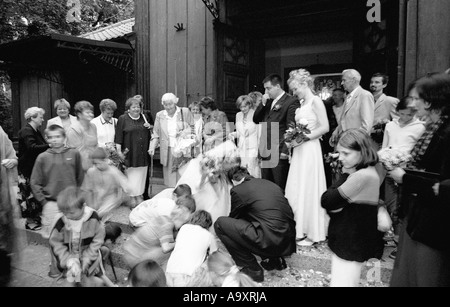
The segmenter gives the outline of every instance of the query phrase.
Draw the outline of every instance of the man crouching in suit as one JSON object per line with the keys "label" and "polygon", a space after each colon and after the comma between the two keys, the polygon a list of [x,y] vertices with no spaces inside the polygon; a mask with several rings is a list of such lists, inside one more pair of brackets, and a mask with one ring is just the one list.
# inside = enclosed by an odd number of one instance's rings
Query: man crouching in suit
{"label": "man crouching in suit", "polygon": [[261,167],[262,177],[275,183],[284,191],[289,170],[289,150],[284,141],[284,135],[290,124],[295,124],[295,112],[300,106],[298,99],[285,92],[282,88],[282,79],[279,75],[271,74],[263,80],[265,91],[262,102],[255,111],[253,120],[257,124],[261,124],[261,134],[259,150],[259,155],[262,161]]}
{"label": "man crouching in suit", "polygon": [[[239,166],[228,171],[228,177],[234,186],[231,190],[231,209],[229,217],[219,217],[214,224],[214,228],[217,235],[231,255],[237,266],[242,267],[241,272],[248,274],[255,282],[262,282],[264,278],[264,272],[261,266],[267,270],[284,270],[287,266],[283,257],[296,252],[296,237],[294,214],[280,187],[270,181],[263,179],[257,179],[251,176],[246,168]],[[257,263],[256,255],[262,258],[261,265]]]}

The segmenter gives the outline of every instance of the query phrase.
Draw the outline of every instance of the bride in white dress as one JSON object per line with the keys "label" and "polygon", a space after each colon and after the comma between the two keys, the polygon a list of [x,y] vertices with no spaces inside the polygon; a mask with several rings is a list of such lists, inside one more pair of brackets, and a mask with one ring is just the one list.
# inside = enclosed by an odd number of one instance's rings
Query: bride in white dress
{"label": "bride in white dress", "polygon": [[[212,215],[213,225],[219,216],[228,216],[231,208],[231,202],[230,191],[232,186],[227,177],[227,171],[233,167],[240,164],[240,160],[238,150],[235,144],[231,141],[227,141],[202,154],[189,162],[185,167],[184,172],[177,184],[187,184],[191,187],[192,193],[196,202],[196,209],[208,211]],[[213,232],[213,227],[210,228]]]}
{"label": "bride in white dress", "polygon": [[329,218],[326,212],[321,206],[321,196],[327,189],[320,141],[320,137],[329,131],[329,125],[326,110],[323,102],[318,96],[314,95],[312,89],[314,82],[308,71],[300,69],[290,73],[290,78],[288,84],[294,95],[298,97],[301,102],[301,107],[297,109],[295,119],[298,124],[302,120],[308,120],[308,128],[312,134],[307,134],[308,140],[300,145],[293,148],[292,158],[285,191],[285,195],[289,202],[293,210],[296,223],[296,230],[297,244],[301,246],[310,246],[316,242],[325,241],[327,234]]}

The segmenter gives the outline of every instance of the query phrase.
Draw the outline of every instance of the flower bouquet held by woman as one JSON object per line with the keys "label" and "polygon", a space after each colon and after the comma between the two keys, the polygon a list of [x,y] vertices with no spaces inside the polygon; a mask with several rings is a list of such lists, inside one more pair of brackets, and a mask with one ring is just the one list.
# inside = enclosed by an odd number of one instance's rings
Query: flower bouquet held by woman
{"label": "flower bouquet held by woman", "polygon": [[114,142],[110,142],[105,144],[105,149],[108,155],[109,163],[109,164],[114,166],[118,168],[120,171],[124,173],[126,168],[125,163],[124,165],[125,160],[124,158],[128,152],[128,148],[125,149],[125,150],[122,157],[118,152],[116,146]]}
{"label": "flower bouquet held by woman", "polygon": [[304,119],[300,119],[299,123],[295,124],[293,123],[289,124],[289,128],[288,129],[284,135],[285,142],[289,149],[290,148],[294,148],[300,145],[304,142],[309,140],[309,137],[305,134],[311,134],[311,132],[308,128],[308,120]]}

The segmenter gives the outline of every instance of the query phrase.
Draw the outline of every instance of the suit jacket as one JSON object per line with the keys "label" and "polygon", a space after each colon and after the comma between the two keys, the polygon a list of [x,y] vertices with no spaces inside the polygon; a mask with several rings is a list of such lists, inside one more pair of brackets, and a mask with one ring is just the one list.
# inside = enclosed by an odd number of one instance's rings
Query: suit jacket
{"label": "suit jacket", "polygon": [[278,137],[278,139],[274,141],[273,145],[278,146],[279,153],[289,154],[288,148],[284,142],[284,135],[290,123],[295,124],[295,110],[301,106],[297,98],[286,93],[277,101],[277,103],[272,110],[271,107],[273,100],[271,99],[267,101],[265,106],[261,103],[255,111],[253,119],[256,124],[262,123],[261,128],[260,148],[259,153],[263,160],[269,160],[271,151],[275,150],[271,148],[272,140],[272,127],[271,123],[279,123],[278,131],[274,131],[274,137]]}
{"label": "suit jacket", "polygon": [[365,90],[359,86],[354,92],[350,100],[345,102],[343,111],[337,128],[338,130],[338,134],[347,130],[355,128],[364,128],[370,135],[374,121],[374,97],[370,92]]}
{"label": "suit jacket", "polygon": [[35,130],[30,124],[26,124],[26,126],[19,131],[18,136],[19,143],[18,150],[19,151],[18,156],[19,156],[18,163],[19,161],[18,168],[19,172],[23,174],[25,178],[30,178],[36,158],[38,157],[38,155],[47,150],[49,146],[39,130]]}
{"label": "suit jacket", "polygon": [[[151,139],[150,145],[150,149],[155,149],[159,144],[160,148],[160,161],[163,166],[167,166],[168,164],[169,138],[168,123],[167,119],[165,115],[165,110],[157,112]],[[188,134],[189,133],[194,133],[194,122],[192,114],[188,108],[182,107],[177,115],[178,131],[183,131]]]}
{"label": "suit jacket", "polygon": [[375,103],[374,112],[374,124],[378,123],[384,120],[390,121],[395,118],[399,118],[396,111],[396,107],[399,101],[397,98],[389,96],[382,94],[379,98]]}
{"label": "suit jacket", "polygon": [[249,175],[244,182],[232,188],[230,192],[231,196],[231,206],[230,217],[232,218],[245,220],[253,224],[254,229],[248,229],[251,238],[255,233],[259,235],[255,240],[263,251],[282,256],[288,256],[296,251],[295,233],[295,223],[293,211],[279,186],[272,182],[264,179],[255,179]]}

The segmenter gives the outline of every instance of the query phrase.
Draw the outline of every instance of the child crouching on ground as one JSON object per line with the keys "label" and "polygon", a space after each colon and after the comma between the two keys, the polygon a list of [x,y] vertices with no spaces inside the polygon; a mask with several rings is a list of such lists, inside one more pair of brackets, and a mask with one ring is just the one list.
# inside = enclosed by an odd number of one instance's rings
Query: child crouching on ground
{"label": "child crouching on ground", "polygon": [[56,268],[65,274],[68,282],[74,285],[99,285],[103,283],[108,286],[115,286],[104,274],[101,252],[101,248],[104,242],[105,234],[105,229],[95,210],[85,205],[85,198],[81,190],[76,187],[68,187],[59,194],[57,200],[58,208],[62,212],[62,216],[58,219],[50,234],[49,242],[52,259],[53,270]]}
{"label": "child crouching on ground", "polygon": [[241,272],[234,262],[230,255],[219,251],[211,253],[207,260],[207,264],[211,280],[214,286],[219,287],[254,287],[258,286],[251,277]]}
{"label": "child crouching on ground", "polygon": [[183,196],[192,196],[192,194],[190,186],[186,184],[181,184],[174,188],[169,188],[164,190],[156,195],[151,199],[147,200],[143,202],[137,206],[130,212],[129,217],[129,222],[132,227],[141,227],[145,225],[148,221],[157,216],[166,215],[164,216],[169,216],[176,204],[177,199]]}
{"label": "child crouching on ground", "polygon": [[217,250],[217,243],[213,234],[208,230],[212,224],[212,218],[210,213],[203,210],[194,212],[189,222],[181,227],[177,235],[175,243],[175,247],[171,254],[167,264],[166,275],[168,286],[175,287],[206,287],[211,286],[211,282],[205,260],[208,256],[208,252],[213,252]]}
{"label": "child crouching on ground", "polygon": [[105,222],[110,218],[112,210],[120,206],[125,201],[128,188],[128,184],[126,176],[121,173],[114,165],[109,165],[107,157],[107,153],[104,148],[98,147],[89,155],[93,165],[87,172],[83,183],[82,188],[87,194],[87,205],[96,210],[100,218]]}

